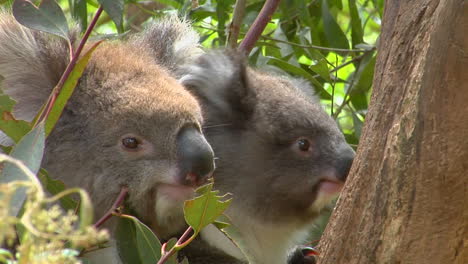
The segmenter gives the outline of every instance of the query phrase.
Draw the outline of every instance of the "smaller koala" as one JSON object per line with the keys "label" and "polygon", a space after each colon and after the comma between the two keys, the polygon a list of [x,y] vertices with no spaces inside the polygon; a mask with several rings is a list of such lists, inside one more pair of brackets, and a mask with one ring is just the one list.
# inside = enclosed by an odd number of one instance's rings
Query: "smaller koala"
{"label": "smaller koala", "polygon": [[199,100],[206,121],[204,131],[217,156],[217,168],[214,174],[214,187],[222,192],[232,194],[233,201],[226,214],[238,230],[245,244],[243,250],[247,258],[213,226],[201,231],[202,241],[189,245],[185,252],[191,264],[230,263],[282,264],[297,262],[297,254],[288,259],[288,253],[294,246],[303,242],[314,220],[319,214],[321,209],[338,194],[348,174],[355,154],[353,150],[346,142],[336,123],[323,109],[313,94],[312,88],[304,81],[277,74],[266,73],[246,66],[244,56],[239,52],[231,51],[223,52],[215,51],[199,56],[198,61],[183,68],[180,80]]}
{"label": "smaller koala", "polygon": [[[151,227],[159,237],[169,238],[185,226],[182,207],[184,200],[193,197],[195,188],[204,183],[214,170],[213,153],[201,130],[202,116],[198,102],[172,75],[171,68],[182,60],[188,60],[184,53],[196,54],[198,50],[197,37],[185,22],[170,17],[150,26],[147,30],[126,40],[108,41],[100,44],[94,52],[77,86],[53,132],[47,139],[42,165],[51,175],[63,181],[67,187],[81,187],[88,191],[94,204],[96,218],[100,217],[109,209],[124,185],[129,188],[128,204],[142,221]],[[66,41],[52,35],[23,27],[7,11],[0,11],[0,75],[4,78],[2,84],[7,94],[17,101],[14,113],[18,119],[31,121],[56,85],[69,61],[69,51]],[[69,39],[76,40],[77,36],[74,29]]]}

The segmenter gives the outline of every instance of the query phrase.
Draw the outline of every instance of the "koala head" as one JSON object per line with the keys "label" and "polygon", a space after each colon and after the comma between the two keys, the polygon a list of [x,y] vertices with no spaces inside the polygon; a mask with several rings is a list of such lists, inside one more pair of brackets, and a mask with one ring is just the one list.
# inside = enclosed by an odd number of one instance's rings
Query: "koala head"
{"label": "koala head", "polygon": [[206,119],[205,133],[217,156],[217,168],[214,174],[215,187],[224,192],[233,193],[233,202],[227,213],[246,241],[255,263],[285,263],[287,249],[295,240],[298,234],[307,229],[323,207],[338,193],[345,180],[354,157],[354,151],[346,142],[336,123],[323,109],[312,93],[312,88],[303,81],[262,72],[245,66],[241,55],[234,52],[228,53],[213,52],[200,57],[198,63],[187,66],[180,80],[200,101]]}
{"label": "koala head", "polygon": [[[192,95],[172,77],[167,67],[177,60],[178,49],[188,48],[186,44],[178,44],[177,39],[171,39],[166,46],[162,40],[151,44],[147,35],[157,36],[159,31],[170,36],[165,22],[125,41],[107,41],[98,46],[65,109],[55,129],[47,139],[43,165],[52,176],[63,180],[68,187],[77,186],[85,188],[91,195],[98,218],[107,211],[119,193],[122,186],[129,186],[129,205],[160,237],[167,237],[184,226],[182,207],[183,201],[192,197],[194,188],[203,183],[214,171],[213,152],[203,135],[201,128],[202,117],[200,107]],[[0,18],[0,75],[4,77],[5,92],[18,101],[15,113],[18,118],[32,120],[58,81],[69,60],[69,53],[66,42],[47,34],[27,29],[16,22],[11,15],[1,13]],[[188,27],[179,21],[179,28],[184,30]],[[197,49],[196,43],[192,43],[193,49]],[[163,55],[160,59],[156,54]]]}

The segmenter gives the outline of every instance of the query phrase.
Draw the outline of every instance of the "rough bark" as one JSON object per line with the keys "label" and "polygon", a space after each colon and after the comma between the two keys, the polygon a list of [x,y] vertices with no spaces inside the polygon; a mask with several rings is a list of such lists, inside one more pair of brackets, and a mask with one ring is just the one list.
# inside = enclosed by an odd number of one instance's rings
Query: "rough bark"
{"label": "rough bark", "polygon": [[427,264],[468,263],[468,3],[463,0],[438,1],[430,0],[390,0],[386,2],[378,57],[375,72],[373,93],[365,126],[352,171],[319,247],[321,251],[320,264],[355,263],[394,263]]}

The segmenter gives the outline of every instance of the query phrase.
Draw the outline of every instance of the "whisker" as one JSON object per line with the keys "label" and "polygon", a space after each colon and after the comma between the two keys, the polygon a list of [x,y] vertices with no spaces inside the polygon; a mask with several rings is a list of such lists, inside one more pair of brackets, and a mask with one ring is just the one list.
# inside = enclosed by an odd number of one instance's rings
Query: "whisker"
{"label": "whisker", "polygon": [[233,125],[230,123],[227,124],[223,124],[213,125],[204,126],[202,127],[203,129],[210,128],[221,127]]}

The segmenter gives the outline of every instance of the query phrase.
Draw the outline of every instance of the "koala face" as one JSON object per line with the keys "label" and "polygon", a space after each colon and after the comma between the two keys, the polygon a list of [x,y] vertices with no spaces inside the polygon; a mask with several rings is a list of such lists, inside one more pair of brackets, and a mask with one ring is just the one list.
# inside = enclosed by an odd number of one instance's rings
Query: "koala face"
{"label": "koala face", "polygon": [[[185,225],[182,208],[183,202],[193,196],[193,190],[207,180],[214,170],[213,152],[203,135],[201,129],[202,117],[200,107],[192,95],[170,75],[165,66],[170,58],[168,53],[164,62],[153,56],[159,47],[145,41],[144,33],[140,36],[136,36],[129,40],[102,43],[95,51],[56,127],[47,140],[43,165],[53,177],[63,180],[68,187],[77,186],[85,188],[91,194],[97,218],[106,212],[118,195],[122,186],[129,186],[129,206],[161,237],[170,236]],[[0,14],[0,73],[5,79],[6,92],[18,101],[16,112],[20,118],[31,120],[44,102],[68,63],[68,50],[65,42],[45,34],[21,27],[9,14]],[[162,52],[176,52],[170,48],[177,44],[171,41]],[[162,30],[166,27],[153,26],[152,31]]]}
{"label": "koala face", "polygon": [[199,98],[206,118],[205,133],[217,156],[217,169],[214,174],[215,186],[223,192],[233,193],[233,202],[227,213],[246,241],[249,260],[255,263],[286,263],[287,251],[308,228],[323,206],[336,196],[343,184],[350,168],[355,153],[346,142],[333,119],[328,116],[311,93],[312,88],[303,82],[285,77],[275,76],[245,67],[239,54],[222,54],[217,52],[202,56],[197,64],[186,67],[186,74],[181,77],[181,81]]}

